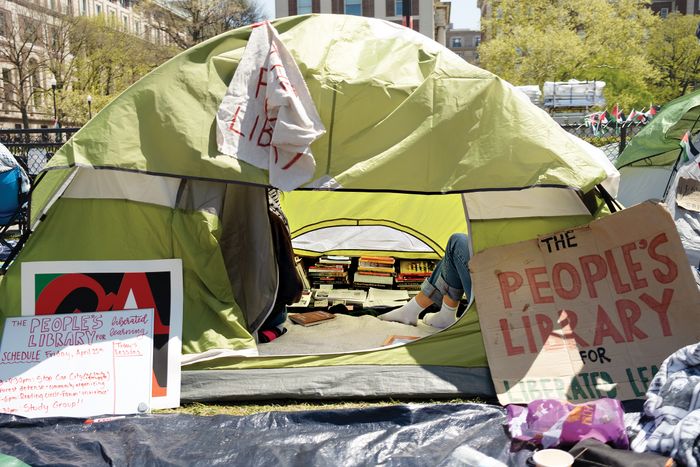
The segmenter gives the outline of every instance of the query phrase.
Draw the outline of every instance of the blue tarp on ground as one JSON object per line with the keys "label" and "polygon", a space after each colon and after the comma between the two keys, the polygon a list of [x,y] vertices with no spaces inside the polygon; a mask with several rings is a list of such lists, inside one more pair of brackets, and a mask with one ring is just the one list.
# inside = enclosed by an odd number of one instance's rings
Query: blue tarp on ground
{"label": "blue tarp on ground", "polygon": [[510,441],[504,429],[505,413],[502,407],[482,404],[459,404],[415,405],[411,404],[362,409],[291,412],[271,412],[245,416],[197,416],[181,414],[162,414],[128,417],[100,423],[86,424],[84,419],[62,418],[26,419],[0,414],[0,452],[34,466],[170,465],[185,466],[236,465],[255,466],[363,466],[367,465],[406,466],[445,466],[472,465],[465,457],[466,445],[510,465],[525,465],[530,451],[510,453]]}

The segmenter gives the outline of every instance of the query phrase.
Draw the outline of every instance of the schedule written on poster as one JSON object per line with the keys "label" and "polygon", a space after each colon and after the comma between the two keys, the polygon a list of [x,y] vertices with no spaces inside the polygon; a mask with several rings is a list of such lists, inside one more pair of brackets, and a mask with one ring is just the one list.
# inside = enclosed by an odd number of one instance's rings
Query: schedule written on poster
{"label": "schedule written on poster", "polygon": [[0,350],[0,412],[30,417],[64,416],[81,417],[108,414],[127,414],[147,411],[150,406],[153,340],[153,309],[139,309],[113,312],[80,313],[8,318],[5,323]]}

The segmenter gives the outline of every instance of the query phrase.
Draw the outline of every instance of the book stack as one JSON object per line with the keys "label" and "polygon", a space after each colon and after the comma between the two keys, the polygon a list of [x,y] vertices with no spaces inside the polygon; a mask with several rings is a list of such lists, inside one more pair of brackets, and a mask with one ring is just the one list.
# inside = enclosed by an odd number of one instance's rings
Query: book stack
{"label": "book stack", "polygon": [[386,287],[391,288],[393,285],[394,277],[396,273],[395,268],[395,259],[392,257],[368,256],[361,256],[358,261],[358,267],[355,273],[353,282],[355,287]]}
{"label": "book stack", "polygon": [[419,290],[423,281],[430,276],[435,266],[436,262],[431,260],[401,260],[399,266],[399,272],[396,277],[396,285],[398,289],[413,290]]}
{"label": "book stack", "polygon": [[335,286],[338,285],[349,286],[349,277],[348,270],[352,260],[346,256],[321,256],[316,263],[308,268],[308,273],[309,279],[313,288],[318,288],[323,284]]}

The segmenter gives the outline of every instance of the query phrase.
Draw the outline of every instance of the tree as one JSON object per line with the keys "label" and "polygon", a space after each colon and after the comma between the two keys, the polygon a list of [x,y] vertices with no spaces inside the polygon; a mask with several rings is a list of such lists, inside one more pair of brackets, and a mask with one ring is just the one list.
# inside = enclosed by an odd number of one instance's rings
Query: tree
{"label": "tree", "polygon": [[657,89],[656,96],[663,101],[671,100],[693,90],[695,85],[700,79],[700,44],[695,35],[698,20],[697,16],[672,13],[665,20],[661,21],[659,27],[652,33],[649,44],[649,56],[651,64],[660,72],[655,83]]}
{"label": "tree", "polygon": [[172,0],[167,3],[167,8],[160,2],[156,0],[144,0],[137,7],[141,13],[152,18],[153,28],[164,33],[181,49],[186,49],[196,44],[229,30],[259,21],[263,18],[262,8],[257,4],[251,3],[247,0]]}
{"label": "tree", "polygon": [[527,0],[495,0],[492,17],[482,19],[486,39],[479,48],[481,65],[514,84],[537,84],[541,86],[546,81],[557,81],[573,79],[586,80],[601,80],[606,82],[605,92],[607,100],[628,107],[641,107],[653,98],[650,84],[657,78],[657,74],[647,58],[648,38],[660,21],[647,6],[649,0]]}
{"label": "tree", "polygon": [[[74,18],[66,29],[68,37],[66,43],[70,53],[70,65],[59,66],[56,73],[65,72],[62,76],[64,85],[60,92],[59,108],[64,120],[75,123],[85,122],[88,117],[87,95],[92,97],[91,109],[93,114],[97,112],[116,96],[147,73],[175,54],[175,49],[153,44],[122,30],[120,25],[114,20],[103,16]],[[50,51],[53,57],[64,56],[60,46]],[[48,62],[58,64],[58,60]]]}
{"label": "tree", "polygon": [[49,73],[53,76],[56,81],[58,90],[66,87],[72,80],[73,74],[75,69],[74,52],[82,49],[84,37],[79,32],[82,22],[82,18],[64,15],[60,15],[50,24],[46,24],[46,41],[43,48],[44,64]]}
{"label": "tree", "polygon": [[0,40],[0,62],[10,65],[3,77],[4,87],[4,93],[3,97],[8,105],[20,112],[24,129],[29,127],[29,112],[42,107],[42,97],[46,92],[41,82],[40,77],[45,65],[45,58],[43,52],[46,36],[45,25],[50,24],[54,18],[29,10],[19,10],[17,21],[5,21],[6,29],[3,40]]}

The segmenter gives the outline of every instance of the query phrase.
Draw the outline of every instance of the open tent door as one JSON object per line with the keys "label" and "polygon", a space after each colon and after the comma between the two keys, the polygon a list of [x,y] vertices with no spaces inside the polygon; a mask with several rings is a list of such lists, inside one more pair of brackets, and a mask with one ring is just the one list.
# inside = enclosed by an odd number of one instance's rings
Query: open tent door
{"label": "open tent door", "polygon": [[451,233],[467,231],[463,205],[460,194],[432,195],[406,194],[402,193],[366,192],[296,191],[282,195],[283,208],[289,220],[295,252],[300,255],[316,256],[324,254],[337,254],[353,256],[372,255],[385,255],[400,258],[440,259],[444,254],[444,248]]}

